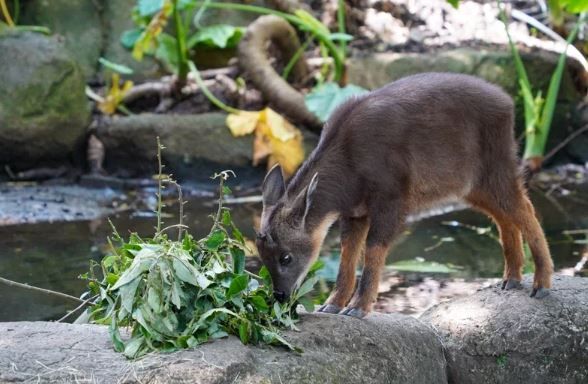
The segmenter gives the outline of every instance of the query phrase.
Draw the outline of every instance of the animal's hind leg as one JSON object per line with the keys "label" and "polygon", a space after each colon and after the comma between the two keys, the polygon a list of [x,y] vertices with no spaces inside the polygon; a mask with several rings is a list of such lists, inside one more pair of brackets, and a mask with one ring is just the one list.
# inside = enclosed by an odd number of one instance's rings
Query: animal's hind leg
{"label": "animal's hind leg", "polygon": [[534,209],[527,196],[521,193],[518,208],[513,215],[519,228],[528,244],[532,254],[535,266],[535,270],[532,296],[535,296],[539,298],[548,295],[548,289],[552,286],[553,264],[550,254],[547,242],[542,229],[535,215]]}
{"label": "animal's hind leg", "polygon": [[489,215],[498,226],[503,253],[505,261],[502,288],[507,289],[518,288],[522,279],[522,274],[521,272],[524,261],[524,256],[521,232],[511,218],[507,216],[494,204],[489,199],[485,199],[481,196],[472,196],[467,200],[476,208]]}
{"label": "animal's hind leg", "polygon": [[[533,258],[535,266],[535,271],[533,289],[531,296],[542,297],[548,295],[548,290],[551,286],[551,280],[553,272],[553,264],[545,237],[541,227],[535,215],[534,209],[528,198],[519,184],[514,184],[511,190],[496,196],[496,194],[480,193],[471,194],[468,199],[473,205],[481,208],[496,218],[499,223],[506,223],[508,228],[510,222],[519,229],[524,239],[528,242]],[[505,241],[513,247],[514,242]],[[509,257],[505,248],[505,258]],[[513,260],[512,266],[518,265]],[[514,272],[510,269],[509,273]],[[505,245],[503,238],[503,246]]]}

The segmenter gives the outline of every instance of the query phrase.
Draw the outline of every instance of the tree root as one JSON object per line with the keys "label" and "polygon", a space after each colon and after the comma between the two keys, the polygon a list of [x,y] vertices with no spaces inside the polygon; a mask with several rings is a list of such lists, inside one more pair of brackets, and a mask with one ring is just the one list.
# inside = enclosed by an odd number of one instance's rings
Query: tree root
{"label": "tree root", "polygon": [[[286,21],[279,17],[270,15],[260,17],[249,26],[242,40],[239,45],[238,52],[239,63],[244,73],[249,77],[251,81],[262,93],[278,111],[294,121],[301,123],[316,131],[320,131],[322,124],[318,118],[306,108],[303,95],[296,90],[277,73],[271,65],[267,52],[267,46],[270,41],[281,51],[282,57],[286,60],[290,59],[300,47],[300,42],[293,27]],[[305,60],[301,59],[295,64],[292,71],[294,82],[307,78],[308,71]]]}

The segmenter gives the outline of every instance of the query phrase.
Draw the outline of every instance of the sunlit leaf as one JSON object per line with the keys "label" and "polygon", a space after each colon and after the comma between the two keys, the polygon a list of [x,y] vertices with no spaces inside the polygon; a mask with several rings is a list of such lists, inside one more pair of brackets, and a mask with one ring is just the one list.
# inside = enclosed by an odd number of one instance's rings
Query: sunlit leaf
{"label": "sunlit leaf", "polygon": [[123,46],[127,49],[132,49],[137,41],[141,35],[144,29],[140,28],[136,28],[134,29],[128,30],[124,32],[121,36],[120,41]]}
{"label": "sunlit leaf", "polygon": [[244,274],[236,276],[233,280],[232,280],[229,288],[227,292],[227,297],[232,297],[243,291],[247,288],[248,282],[248,276]]}
{"label": "sunlit leaf", "polygon": [[141,16],[150,16],[161,10],[164,4],[164,0],[138,0],[137,5],[138,11]]}
{"label": "sunlit leaf", "polygon": [[230,114],[227,116],[226,123],[234,137],[237,137],[253,133],[258,123],[260,116],[260,112],[239,111],[239,114]]}
{"label": "sunlit leaf", "polygon": [[132,53],[132,55],[136,60],[141,61],[145,53],[154,51],[156,47],[156,39],[162,32],[167,23],[172,11],[172,5],[170,0],[163,0],[163,4],[140,35],[135,42]]}
{"label": "sunlit leaf", "polygon": [[342,88],[336,83],[324,83],[305,96],[305,103],[308,109],[318,117],[322,121],[326,121],[337,107],[352,97],[361,95],[367,93],[368,91],[358,86],[350,84]]}
{"label": "sunlit leaf", "polygon": [[228,48],[235,47],[240,40],[243,34],[243,28],[225,24],[218,24],[201,28],[190,38],[188,40],[187,45],[189,49],[199,44],[219,48]]}

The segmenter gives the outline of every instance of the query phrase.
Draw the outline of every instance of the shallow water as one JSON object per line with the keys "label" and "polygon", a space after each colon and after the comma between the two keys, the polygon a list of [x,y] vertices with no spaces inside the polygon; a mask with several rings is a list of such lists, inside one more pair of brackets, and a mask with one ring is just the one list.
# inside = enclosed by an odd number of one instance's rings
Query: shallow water
{"label": "shallow water", "polygon": [[[388,258],[389,267],[384,275],[376,308],[381,311],[417,314],[442,300],[470,294],[480,287],[498,282],[503,268],[503,262],[495,228],[489,219],[478,213],[465,209],[426,218],[411,224]],[[104,218],[95,220],[0,226],[0,276],[13,280],[78,296],[84,291],[85,283],[77,277],[88,269],[90,259],[99,260],[107,250],[106,238],[111,232],[108,220]],[[531,194],[550,242],[556,270],[572,268],[579,260],[583,245],[576,243],[581,237],[566,236],[561,232],[571,229],[588,228],[588,184],[580,184],[551,190],[548,197],[541,191]],[[61,299],[24,289],[0,285],[0,321],[57,319],[76,305]],[[112,221],[121,234],[135,231],[145,236],[152,233],[155,220],[148,206],[154,203],[148,200],[145,207],[111,215]],[[215,210],[213,198],[190,198],[186,208],[186,223],[195,237],[202,237],[209,231],[211,220],[207,216]],[[258,219],[260,206],[256,203],[231,205],[235,222],[247,236],[252,237],[254,224]],[[329,235],[321,256],[327,262],[323,273],[328,285],[336,276],[339,253],[336,228]],[[411,265],[403,265],[410,270],[400,270],[399,261],[412,261]],[[169,224],[176,223],[176,217],[169,217],[164,220]],[[252,259],[250,265],[257,264]],[[172,205],[168,210],[175,210]],[[432,265],[427,262],[440,263]]]}

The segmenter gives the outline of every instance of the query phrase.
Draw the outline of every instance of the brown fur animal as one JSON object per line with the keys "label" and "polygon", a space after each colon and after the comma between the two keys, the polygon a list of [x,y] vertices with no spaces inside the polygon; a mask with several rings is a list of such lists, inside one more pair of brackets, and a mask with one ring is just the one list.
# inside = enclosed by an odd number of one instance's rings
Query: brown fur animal
{"label": "brown fur animal", "polygon": [[[325,124],[319,144],[286,186],[280,167],[274,167],[264,179],[262,220],[257,242],[261,258],[271,273],[276,298],[284,301],[301,281],[316,258],[330,226],[338,219],[341,227],[341,262],[335,288],[320,311],[362,317],[367,314],[376,298],[380,273],[393,240],[402,230],[408,214],[423,210],[448,199],[463,199],[493,218],[499,228],[505,261],[503,290],[519,287],[523,262],[522,236],[529,243],[536,269],[531,297],[544,297],[551,286],[553,266],[547,243],[520,177],[513,130],[513,103],[511,98],[498,87],[471,76],[443,73],[425,73],[401,79],[372,92],[344,103]],[[359,285],[355,290],[355,269],[365,247],[365,262]]]}

